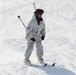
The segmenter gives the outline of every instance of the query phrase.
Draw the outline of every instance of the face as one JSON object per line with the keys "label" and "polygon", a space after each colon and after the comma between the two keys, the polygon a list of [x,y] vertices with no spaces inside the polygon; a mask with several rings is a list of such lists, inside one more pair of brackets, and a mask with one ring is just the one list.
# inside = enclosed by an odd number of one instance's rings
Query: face
{"label": "face", "polygon": [[42,18],[42,14],[38,14],[38,16],[37,14],[38,18]]}

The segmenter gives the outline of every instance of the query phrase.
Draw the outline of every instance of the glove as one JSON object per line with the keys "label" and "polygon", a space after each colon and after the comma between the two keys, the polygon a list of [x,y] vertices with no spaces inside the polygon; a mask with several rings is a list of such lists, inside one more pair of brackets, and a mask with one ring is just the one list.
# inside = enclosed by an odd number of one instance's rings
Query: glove
{"label": "glove", "polygon": [[45,36],[42,36],[41,39],[44,40]]}
{"label": "glove", "polygon": [[33,38],[30,39],[34,42],[36,40]]}

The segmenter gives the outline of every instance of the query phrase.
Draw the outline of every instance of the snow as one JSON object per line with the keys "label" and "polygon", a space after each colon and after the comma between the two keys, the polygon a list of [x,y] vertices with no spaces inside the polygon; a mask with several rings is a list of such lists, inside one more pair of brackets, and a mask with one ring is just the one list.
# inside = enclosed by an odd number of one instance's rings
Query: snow
{"label": "snow", "polygon": [[[0,0],[0,75],[76,75],[76,0]],[[47,61],[48,65],[49,66],[43,67],[38,63],[36,55],[36,50],[35,46],[34,49],[30,59],[31,61],[34,65],[32,66],[28,66],[23,63],[24,59],[24,54],[26,50],[27,46],[27,43],[25,38],[26,30],[20,21],[17,17],[19,15],[20,15],[22,19],[26,26],[29,22],[33,15],[34,9],[33,5],[34,1],[36,4],[36,8],[40,8],[44,9],[45,12],[43,16],[46,26],[46,37],[44,41],[42,42],[44,47],[44,57],[43,57],[46,63]],[[56,66],[54,67],[51,66],[52,63],[56,62]]]}

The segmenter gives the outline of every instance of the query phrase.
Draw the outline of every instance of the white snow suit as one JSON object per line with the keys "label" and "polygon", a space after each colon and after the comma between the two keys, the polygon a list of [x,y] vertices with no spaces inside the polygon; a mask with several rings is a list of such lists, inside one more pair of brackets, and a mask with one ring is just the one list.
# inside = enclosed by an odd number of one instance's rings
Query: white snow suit
{"label": "white snow suit", "polygon": [[[38,25],[35,15],[35,13],[32,19],[28,25],[26,31],[27,47],[25,54],[25,57],[29,58],[31,54],[33,49],[34,43],[36,43],[36,44],[37,52],[36,50],[37,57],[42,57],[43,55],[43,47],[41,41],[41,37],[44,36],[45,36],[45,24],[43,20],[39,22],[41,23]],[[31,38],[34,38],[35,40],[36,41],[32,41]]]}

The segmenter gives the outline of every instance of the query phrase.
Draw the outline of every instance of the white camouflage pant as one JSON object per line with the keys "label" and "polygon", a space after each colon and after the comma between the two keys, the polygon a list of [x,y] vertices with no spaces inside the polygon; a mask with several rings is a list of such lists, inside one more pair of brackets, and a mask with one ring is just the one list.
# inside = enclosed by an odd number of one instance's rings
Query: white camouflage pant
{"label": "white camouflage pant", "polygon": [[25,54],[26,59],[28,57],[29,58],[31,54],[35,43],[36,43],[36,49],[37,47],[36,53],[37,57],[42,57],[43,55],[43,47],[41,41],[35,42],[37,41],[33,42],[32,40],[28,40],[30,41],[27,41],[27,48]]}

